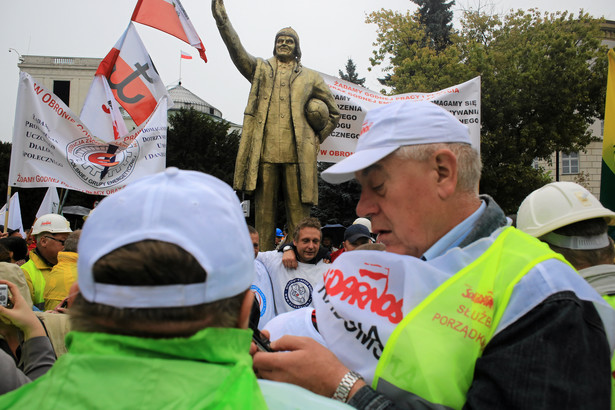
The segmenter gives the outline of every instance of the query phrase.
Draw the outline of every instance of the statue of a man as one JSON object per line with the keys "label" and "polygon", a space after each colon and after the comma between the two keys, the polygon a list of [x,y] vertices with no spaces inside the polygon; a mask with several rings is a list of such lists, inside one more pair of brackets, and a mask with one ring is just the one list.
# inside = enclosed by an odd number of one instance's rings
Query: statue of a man
{"label": "statue of a man", "polygon": [[[318,192],[316,160],[320,144],[335,128],[339,119],[339,112],[334,98],[319,73],[301,66],[301,53],[298,35],[291,27],[283,28],[276,35],[274,45],[274,57],[266,60],[252,56],[245,50],[229,20],[222,0],[212,0],[212,11],[221,35],[233,62],[241,73],[252,85],[244,115],[243,130],[236,162],[234,178],[234,188],[246,192],[255,192],[255,224],[260,236],[260,250],[273,250],[277,200],[280,184],[282,185],[289,232],[293,231],[298,222],[309,215],[311,206],[318,203]],[[314,117],[305,114],[308,102]]]}

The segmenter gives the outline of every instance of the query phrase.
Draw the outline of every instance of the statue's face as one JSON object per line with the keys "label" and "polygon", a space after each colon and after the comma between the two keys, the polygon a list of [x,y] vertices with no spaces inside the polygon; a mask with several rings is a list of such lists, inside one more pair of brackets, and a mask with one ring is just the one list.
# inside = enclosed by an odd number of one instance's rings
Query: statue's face
{"label": "statue's face", "polygon": [[294,37],[281,35],[277,38],[275,47],[276,51],[276,57],[283,61],[288,61],[293,58],[294,58],[295,48],[296,47]]}

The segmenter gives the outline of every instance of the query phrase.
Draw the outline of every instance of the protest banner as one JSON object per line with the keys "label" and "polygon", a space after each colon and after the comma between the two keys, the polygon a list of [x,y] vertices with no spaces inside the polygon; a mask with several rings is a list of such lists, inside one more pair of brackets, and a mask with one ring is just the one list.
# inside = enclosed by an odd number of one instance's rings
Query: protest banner
{"label": "protest banner", "polygon": [[32,188],[39,187],[61,187],[96,195],[108,195],[122,188],[128,183],[141,177],[164,170],[166,161],[167,99],[163,97],[148,120],[139,127],[111,143],[106,143],[92,135],[90,131],[60,99],[25,72],[21,72],[18,92],[9,177],[9,186]]}
{"label": "protest banner", "polygon": [[361,133],[362,124],[367,111],[380,105],[398,101],[430,101],[446,109],[464,124],[468,126],[473,147],[480,151],[480,76],[464,83],[431,93],[411,93],[395,95],[384,95],[359,86],[353,83],[321,73],[324,80],[335,97],[341,116],[336,128],[326,140],[321,144],[317,161],[328,162],[338,162],[354,153],[358,138]]}

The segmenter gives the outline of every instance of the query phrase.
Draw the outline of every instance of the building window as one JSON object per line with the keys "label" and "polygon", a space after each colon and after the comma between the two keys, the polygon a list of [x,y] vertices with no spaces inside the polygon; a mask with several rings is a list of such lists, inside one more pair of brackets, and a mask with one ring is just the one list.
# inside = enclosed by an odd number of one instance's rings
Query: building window
{"label": "building window", "polygon": [[534,158],[531,164],[531,167],[536,170],[538,170],[540,167],[539,161],[536,157],[535,160]]}
{"label": "building window", "polygon": [[567,174],[579,174],[579,156],[577,151],[576,153],[572,153],[568,154],[562,153],[562,174],[566,175]]}
{"label": "building window", "polygon": [[69,107],[70,85],[70,81],[54,80],[53,85],[53,93],[57,96]]}

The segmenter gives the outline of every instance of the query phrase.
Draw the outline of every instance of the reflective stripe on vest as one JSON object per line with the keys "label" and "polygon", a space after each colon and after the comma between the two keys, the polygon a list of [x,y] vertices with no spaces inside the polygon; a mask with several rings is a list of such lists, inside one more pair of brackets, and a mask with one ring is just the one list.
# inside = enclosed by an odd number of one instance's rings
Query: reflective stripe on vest
{"label": "reflective stripe on vest", "polygon": [[440,286],[411,311],[394,330],[387,342],[376,369],[373,387],[397,402],[403,402],[409,393],[420,396],[430,402],[460,409],[466,401],[466,394],[471,384],[476,360],[481,356],[485,347],[492,337],[506,309],[514,287],[524,275],[540,262],[555,258],[567,263],[563,257],[550,250],[547,245],[513,228],[506,228],[483,254]]}
{"label": "reflective stripe on vest", "polygon": [[46,283],[45,279],[41,271],[37,268],[32,260],[30,260],[20,267],[27,272],[31,280],[33,289],[34,295],[32,295],[33,303],[38,304],[44,302],[44,291]]}

